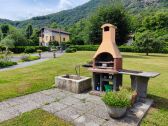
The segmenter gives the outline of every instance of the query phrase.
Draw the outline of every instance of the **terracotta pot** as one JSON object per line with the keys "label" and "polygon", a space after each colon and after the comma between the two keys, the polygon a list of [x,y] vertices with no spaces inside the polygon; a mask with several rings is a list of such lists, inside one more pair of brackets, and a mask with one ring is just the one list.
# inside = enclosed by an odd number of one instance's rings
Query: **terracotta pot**
{"label": "terracotta pot", "polygon": [[127,107],[119,108],[106,105],[107,110],[109,115],[111,116],[109,117],[115,118],[119,118],[123,117],[126,113],[127,109]]}

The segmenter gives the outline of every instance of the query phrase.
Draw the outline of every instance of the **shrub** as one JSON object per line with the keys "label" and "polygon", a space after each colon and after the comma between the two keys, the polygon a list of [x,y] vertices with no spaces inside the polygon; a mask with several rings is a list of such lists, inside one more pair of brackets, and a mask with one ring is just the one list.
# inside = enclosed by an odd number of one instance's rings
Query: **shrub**
{"label": "shrub", "polygon": [[[96,51],[98,49],[99,45],[75,45],[68,47],[70,48],[74,48],[78,51]],[[135,52],[136,51],[133,46],[120,46],[119,49],[121,52]]]}
{"label": "shrub", "polygon": [[68,48],[68,50],[67,48],[65,52],[68,53],[72,53],[76,52],[76,49],[74,48]]}
{"label": "shrub", "polygon": [[44,51],[49,51],[49,47],[41,46],[35,46],[36,50],[39,50],[37,49]]}
{"label": "shrub", "polygon": [[36,51],[35,47],[29,47],[25,48],[25,51],[23,52],[28,53],[32,53],[36,52]]}
{"label": "shrub", "polygon": [[23,53],[25,51],[25,47],[24,46],[20,46],[18,47],[14,47],[16,48],[10,49],[10,50],[15,53]]}
{"label": "shrub", "polygon": [[96,51],[98,49],[99,45],[76,45],[68,47],[70,48],[74,48],[78,51]]}
{"label": "shrub", "polygon": [[107,92],[102,98],[102,99],[104,102],[106,104],[113,107],[117,107],[119,108],[126,107],[130,106],[131,102],[131,96],[129,91],[125,89],[123,89],[117,92]]}
{"label": "shrub", "polygon": [[135,48],[132,46],[120,46],[119,49],[121,52],[136,52]]}
{"label": "shrub", "polygon": [[37,53],[41,53],[43,51],[39,49],[38,48]]}
{"label": "shrub", "polygon": [[15,53],[21,53],[28,52],[26,53],[36,52],[36,50],[49,51],[49,47],[39,46],[16,46],[15,48],[11,49],[10,50]]}
{"label": "shrub", "polygon": [[4,59],[4,56],[2,55],[0,55],[0,59]]}
{"label": "shrub", "polygon": [[160,52],[163,53],[168,53],[168,47],[166,47]]}
{"label": "shrub", "polygon": [[57,41],[53,41],[49,42],[49,44],[50,48],[52,46],[59,46],[59,42]]}
{"label": "shrub", "polygon": [[0,68],[4,68],[10,66],[17,65],[17,63],[15,62],[3,60],[0,60]]}
{"label": "shrub", "polygon": [[32,61],[40,59],[40,57],[39,56],[35,56],[25,55],[23,57],[22,55],[21,62],[23,62]]}

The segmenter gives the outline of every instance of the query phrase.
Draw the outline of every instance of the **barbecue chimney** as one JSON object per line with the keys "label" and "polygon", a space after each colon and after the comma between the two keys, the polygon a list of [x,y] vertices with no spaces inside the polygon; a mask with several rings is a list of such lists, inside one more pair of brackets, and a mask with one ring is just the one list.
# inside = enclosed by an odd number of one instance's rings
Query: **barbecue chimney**
{"label": "barbecue chimney", "polygon": [[111,24],[105,24],[101,27],[103,30],[103,34],[102,38],[103,36],[102,42],[98,49],[93,58],[93,68],[96,69],[106,69],[110,70],[109,69],[117,71],[121,69],[122,69],[122,57],[120,52],[116,44],[115,37],[115,35],[117,27]]}

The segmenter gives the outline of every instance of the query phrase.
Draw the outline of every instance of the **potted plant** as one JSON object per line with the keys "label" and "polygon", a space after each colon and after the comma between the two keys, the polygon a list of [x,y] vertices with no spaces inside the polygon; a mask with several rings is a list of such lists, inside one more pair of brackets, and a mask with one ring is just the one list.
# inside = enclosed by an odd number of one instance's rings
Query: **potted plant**
{"label": "potted plant", "polygon": [[42,50],[37,50],[37,54],[38,52],[40,59],[41,57]]}
{"label": "potted plant", "polygon": [[57,49],[53,49],[51,50],[53,53],[53,57],[56,58],[56,53]]}
{"label": "potted plant", "polygon": [[106,105],[108,112],[110,116],[110,117],[115,118],[119,118],[125,115],[127,109],[131,104],[131,94],[128,90],[124,89],[121,90],[117,92],[108,92],[104,95],[103,95],[102,99]]}

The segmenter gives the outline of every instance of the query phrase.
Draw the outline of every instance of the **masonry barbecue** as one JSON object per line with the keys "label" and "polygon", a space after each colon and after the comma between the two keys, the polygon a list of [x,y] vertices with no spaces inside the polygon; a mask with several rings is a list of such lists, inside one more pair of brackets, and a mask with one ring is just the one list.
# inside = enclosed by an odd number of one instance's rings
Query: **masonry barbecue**
{"label": "masonry barbecue", "polygon": [[101,27],[103,30],[103,37],[102,42],[98,49],[93,58],[93,67],[88,69],[93,72],[93,85],[95,90],[105,91],[104,86],[107,85],[113,84],[113,90],[118,90],[120,84],[121,86],[122,84],[122,75],[117,73],[122,69],[122,57],[120,52],[116,44],[115,37],[116,29],[117,29],[114,25],[110,24],[105,24]]}

